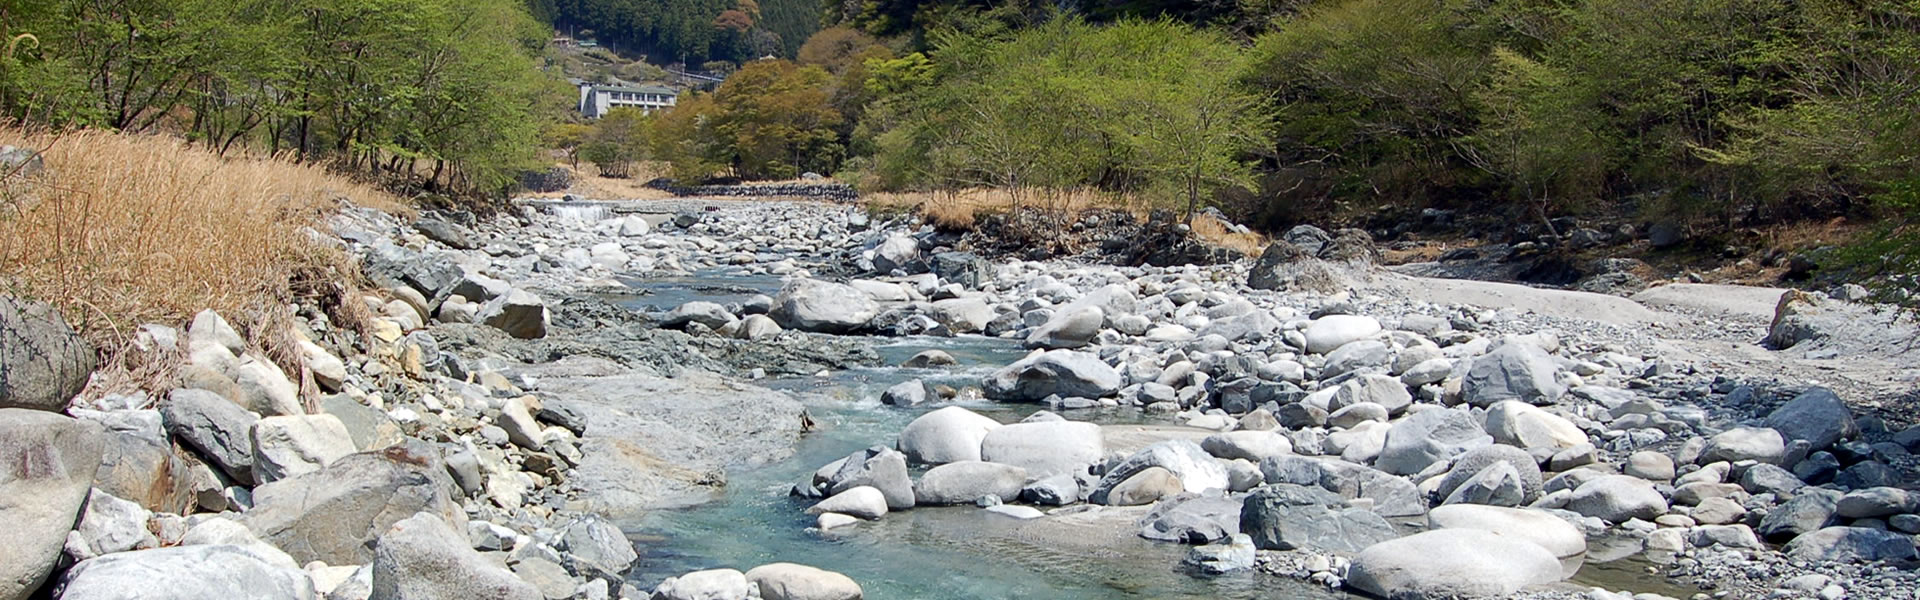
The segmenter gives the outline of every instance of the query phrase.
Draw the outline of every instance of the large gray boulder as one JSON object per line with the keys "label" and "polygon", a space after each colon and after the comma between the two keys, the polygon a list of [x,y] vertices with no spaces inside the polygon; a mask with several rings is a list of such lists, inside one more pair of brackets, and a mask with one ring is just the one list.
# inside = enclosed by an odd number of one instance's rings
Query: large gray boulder
{"label": "large gray boulder", "polygon": [[1213,490],[1225,490],[1229,487],[1225,466],[1191,440],[1177,439],[1154,443],[1136,452],[1108,470],[1094,488],[1089,498],[1092,503],[1105,504],[1109,494],[1124,482],[1145,470],[1155,467],[1164,468],[1180,479],[1185,492],[1197,493]]}
{"label": "large gray boulder", "polygon": [[879,307],[868,295],[851,286],[809,279],[797,279],[787,283],[774,298],[774,306],[770,315],[778,324],[787,329],[824,333],[845,333],[865,328],[872,319],[879,314]]}
{"label": "large gray boulder", "polygon": [[250,354],[228,372],[240,393],[233,399],[250,411],[266,416],[294,415],[305,414],[298,395],[298,387],[278,366],[262,357]]}
{"label": "large gray boulder", "polygon": [[73,530],[102,458],[103,437],[99,425],[50,412],[18,408],[0,408],[0,525],[0,547],[5,549],[6,558],[0,561],[0,600],[19,600],[27,597],[39,588],[58,560],[69,531]]}
{"label": "large gray boulder", "polygon": [[791,563],[772,563],[749,570],[745,575],[749,582],[757,587],[763,600],[860,600],[863,596],[863,591],[857,583],[845,575],[808,566]]}
{"label": "large gray boulder", "polygon": [[1257,463],[1269,457],[1289,455],[1292,450],[1291,442],[1283,435],[1274,431],[1240,430],[1211,435],[1201,441],[1201,447],[1213,456],[1223,459],[1243,459]]}
{"label": "large gray boulder", "polygon": [[103,555],[159,546],[157,538],[146,528],[152,513],[133,502],[115,497],[94,488],[90,493],[83,513],[73,533],[69,536],[66,550],[69,555],[78,559],[87,559]]}
{"label": "large gray boulder", "polygon": [[1338,495],[1320,488],[1288,484],[1274,484],[1257,489],[1245,498],[1239,518],[1241,532],[1248,534],[1259,549],[1292,550],[1303,549],[1347,553],[1357,552],[1375,544],[1398,537],[1393,526],[1376,513],[1363,509],[1340,507],[1346,501]]}
{"label": "large gray boulder", "polygon": [[1477,529],[1524,540],[1539,545],[1561,559],[1586,553],[1587,548],[1586,537],[1580,528],[1557,516],[1540,509],[1514,508],[1465,504],[1455,504],[1435,508],[1428,513],[1429,525],[1435,529]]}
{"label": "large gray boulder", "polygon": [[906,458],[902,453],[885,447],[875,446],[852,454],[843,461],[840,469],[828,479],[827,494],[837,494],[856,487],[867,486],[880,490],[885,496],[888,509],[901,510],[911,508],[916,504],[913,484],[908,472]]}
{"label": "large gray boulder", "polygon": [[1151,466],[1134,473],[1110,488],[1097,498],[1089,498],[1092,502],[1118,507],[1137,506],[1155,503],[1165,498],[1173,497],[1181,494],[1184,488],[1180,478],[1168,469],[1157,466]]}
{"label": "large gray boulder", "polygon": [[437,218],[420,218],[413,223],[413,228],[430,239],[456,249],[473,250],[481,247],[472,240],[472,233],[466,227]]}
{"label": "large gray boulder", "polygon": [[1281,456],[1263,460],[1258,467],[1268,484],[1292,484],[1306,486],[1316,486],[1339,495],[1346,500],[1365,498],[1372,504],[1372,511],[1387,517],[1421,516],[1427,512],[1426,495],[1411,481],[1375,469],[1338,460],[1293,456]]}
{"label": "large gray boulder", "polygon": [[901,431],[897,445],[910,461],[920,464],[943,464],[955,462],[980,460],[982,443],[988,433],[1002,426],[999,422],[961,407],[951,406],[930,412],[915,419]]}
{"label": "large gray boulder", "polygon": [[1264,250],[1249,273],[1247,283],[1248,287],[1260,290],[1295,291],[1308,291],[1326,294],[1336,293],[1346,286],[1347,279],[1328,262],[1318,259],[1308,251],[1285,240],[1276,240]]}
{"label": "large gray boulder", "polygon": [[540,591],[495,562],[489,560],[471,548],[466,539],[438,515],[422,512],[397,520],[379,535],[371,553],[372,593],[369,600],[435,600],[460,598],[480,600],[545,600]]}
{"label": "large gray boulder", "polygon": [[811,515],[819,515],[833,513],[846,515],[869,520],[877,520],[890,512],[885,495],[881,491],[870,486],[857,486],[835,494],[817,503],[805,511]]}
{"label": "large gray boulder", "polygon": [[319,470],[333,461],[354,453],[356,449],[349,433],[342,421],[331,415],[330,414],[268,417],[254,423],[252,432],[253,446],[253,480],[263,484]]}
{"label": "large gray boulder", "polygon": [[619,527],[606,520],[594,515],[584,515],[570,522],[562,529],[558,548],[564,552],[569,564],[576,573],[611,579],[620,579],[638,562],[639,557],[632,543]]}
{"label": "large gray boulder", "polygon": [[918,240],[909,235],[898,234],[887,237],[875,249],[872,261],[876,272],[886,274],[897,270],[909,273],[923,269]]}
{"label": "large gray boulder", "polygon": [[1123,376],[1094,354],[1065,350],[1052,350],[1022,359],[987,376],[983,382],[984,395],[993,400],[1035,402],[1053,395],[1068,397],[1099,398],[1114,395],[1124,384]]}
{"label": "large gray boulder", "polygon": [[263,600],[311,600],[316,598],[313,582],[306,572],[290,565],[278,565],[248,548],[232,545],[191,545],[112,554],[80,562],[65,573],[53,592],[53,597],[62,600],[223,600],[235,598],[255,598]]}
{"label": "large gray boulder", "polygon": [[1825,450],[1837,442],[1857,436],[1859,432],[1852,413],[1839,396],[1827,388],[1815,387],[1804,392],[1768,415],[1764,425],[1779,432],[1788,443],[1797,440],[1805,440],[1811,444],[1811,451]]}
{"label": "large gray boulder", "polygon": [[334,564],[364,564],[373,558],[372,543],[395,523],[420,512],[431,512],[464,531],[464,512],[454,500],[454,484],[438,456],[423,447],[397,446],[379,451],[355,454],[335,460],[324,469],[259,486],[253,492],[255,507],[244,515],[243,523],[263,539],[285,551],[302,564],[316,560]]}
{"label": "large gray boulder", "polygon": [[1588,481],[1575,489],[1566,506],[1567,510],[1586,516],[1595,517],[1617,524],[1632,519],[1652,520],[1666,513],[1669,508],[1665,497],[1648,480],[1626,475],[1608,475]]}
{"label": "large gray boulder", "polygon": [[1241,531],[1240,519],[1244,501],[1241,497],[1217,494],[1181,494],[1155,504],[1148,514],[1139,520],[1141,527],[1139,535],[1145,539],[1193,544],[1203,544],[1219,541]]}
{"label": "large gray boulder", "polygon": [[653,600],[746,600],[758,593],[739,570],[728,569],[713,569],[686,573],[668,578],[656,586],[649,597]]}
{"label": "large gray boulder", "polygon": [[193,479],[188,472],[199,464],[190,458],[176,455],[171,444],[166,443],[163,435],[158,441],[146,435],[138,435],[112,429],[110,424],[103,437],[101,466],[95,475],[94,487],[111,495],[133,501],[150,510],[184,515],[194,503]]}
{"label": "large gray boulder", "polygon": [[1362,551],[1353,559],[1348,576],[1349,585],[1378,597],[1411,600],[1435,600],[1458,597],[1494,597],[1512,594],[1527,586],[1553,583],[1563,578],[1559,560],[1545,548],[1523,539],[1475,529],[1439,529],[1379,543]]}
{"label": "large gray boulder", "polygon": [[923,475],[915,487],[915,497],[918,503],[928,505],[968,504],[987,496],[993,496],[1004,502],[1011,502],[1018,497],[1028,478],[1026,470],[1016,466],[978,461],[965,461],[945,464],[933,468]]}
{"label": "large gray boulder", "polygon": [[1756,528],[1756,532],[1770,541],[1781,542],[1838,524],[1836,516],[1838,500],[1843,497],[1841,492],[1819,488],[1806,488],[1797,493],[1793,498],[1768,512]]}
{"label": "large gray boulder", "polygon": [[1419,412],[1396,423],[1387,432],[1385,443],[1374,463],[1377,468],[1392,474],[1407,475],[1418,473],[1434,463],[1448,460],[1474,449],[1488,446],[1493,443],[1492,437],[1486,434],[1471,414],[1461,410],[1436,410]]}
{"label": "large gray boulder", "polygon": [[1588,443],[1589,439],[1585,432],[1569,420],[1527,403],[1515,400],[1494,403],[1487,411],[1485,428],[1496,442],[1526,449],[1546,448],[1557,451]]}
{"label": "large gray boulder", "polygon": [[42,303],[0,295],[0,408],[22,408],[58,412],[64,410],[68,402],[82,390],[99,363],[94,348],[76,333],[53,307]]}
{"label": "large gray boulder", "polygon": [[928,307],[927,315],[954,333],[961,334],[983,331],[993,320],[996,315],[992,307],[980,298],[975,297],[947,298],[935,301]]}
{"label": "large gray boulder", "polygon": [[1795,538],[1785,546],[1785,553],[1792,559],[1817,563],[1894,561],[1911,560],[1917,558],[1913,537],[1898,533],[1863,527],[1828,527]]}
{"label": "large gray boulder", "polygon": [[981,445],[981,460],[1017,466],[1026,469],[1031,477],[1042,478],[1061,473],[1082,473],[1105,456],[1105,444],[1100,426],[1091,423],[1064,421],[1042,421],[1004,425],[986,433]]}
{"label": "large gray boulder", "polygon": [[1098,306],[1064,307],[1053,315],[1050,319],[1035,329],[1026,339],[1024,343],[1027,348],[1066,349],[1085,347],[1099,332],[1107,317]]}
{"label": "large gray boulder", "polygon": [[672,329],[684,329],[691,323],[697,323],[710,329],[718,329],[739,319],[718,303],[703,301],[694,301],[685,303],[677,307],[664,316],[660,327]]}
{"label": "large gray boulder", "polygon": [[1487,407],[1502,401],[1517,400],[1537,405],[1555,403],[1567,390],[1555,379],[1557,365],[1546,352],[1528,343],[1505,342],[1472,362],[1462,383],[1462,397],[1474,407]]}
{"label": "large gray boulder", "polygon": [[241,485],[254,485],[252,427],[259,417],[212,392],[190,389],[176,389],[168,394],[167,400],[159,406],[166,430]]}
{"label": "large gray boulder", "polygon": [[713,569],[692,572],[668,578],[655,587],[651,595],[651,600],[747,600],[752,592],[757,592],[742,572],[731,569]]}
{"label": "large gray boulder", "polygon": [[537,339],[545,336],[551,323],[550,313],[544,301],[533,293],[518,289],[513,289],[483,304],[477,316],[480,322],[505,332],[513,337],[523,339]]}
{"label": "large gray boulder", "polygon": [[1787,452],[1785,439],[1779,431],[1771,428],[1737,427],[1714,435],[1700,453],[1699,464],[1710,464],[1716,462],[1735,462],[1750,460],[1771,464],[1778,464]]}
{"label": "large gray boulder", "polygon": [[1309,352],[1321,354],[1329,353],[1346,344],[1373,336],[1382,330],[1381,324],[1372,317],[1352,315],[1328,315],[1315,320],[1308,325],[1303,332]]}
{"label": "large gray boulder", "polygon": [[[1443,499],[1451,497],[1456,491],[1481,474],[1484,470],[1497,464],[1506,465],[1517,480],[1522,496],[1517,503],[1530,503],[1539,497],[1544,487],[1543,474],[1529,453],[1511,446],[1493,445],[1470,451],[1459,458],[1441,481],[1435,492]],[[1476,504],[1488,504],[1488,502],[1470,502]]]}
{"label": "large gray boulder", "polygon": [[993,281],[997,270],[993,263],[972,253],[958,252],[946,252],[932,255],[931,269],[942,280],[960,285],[970,289],[978,289]]}

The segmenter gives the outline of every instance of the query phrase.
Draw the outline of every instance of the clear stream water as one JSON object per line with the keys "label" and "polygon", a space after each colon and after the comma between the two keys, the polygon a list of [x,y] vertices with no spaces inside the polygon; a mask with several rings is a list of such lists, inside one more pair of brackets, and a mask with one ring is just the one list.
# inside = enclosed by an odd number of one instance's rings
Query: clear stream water
{"label": "clear stream water", "polygon": [[[978,384],[980,377],[1027,354],[1015,341],[968,335],[956,338],[872,338],[885,364],[897,364],[925,349],[939,349],[954,355],[961,366],[930,371],[885,367],[832,372],[827,377],[766,380],[759,384],[796,393],[820,427],[800,440],[794,457],[768,465],[730,470],[724,494],[715,501],[687,509],[657,511],[635,523],[624,524],[642,552],[642,562],[628,578],[638,589],[650,589],[665,578],[691,571],[723,567],[743,570],[771,562],[796,562],[843,573],[862,584],[868,599],[917,599],[1331,599],[1356,597],[1303,582],[1247,573],[1215,577],[1190,576],[1179,569],[1187,546],[1139,539],[1131,523],[1138,513],[1107,513],[1107,523],[1077,526],[1020,521],[970,507],[917,508],[826,533],[809,531],[814,519],[803,512],[810,503],[787,496],[793,484],[809,480],[816,469],[865,447],[893,445],[899,431],[914,418],[938,407],[897,408],[877,400],[888,386],[917,377],[961,387]],[[649,294],[625,301],[632,309],[664,310],[693,299],[733,303],[753,294],[776,292],[781,282],[772,277],[705,273],[689,277],[628,281]],[[1660,579],[1644,577],[1639,562],[1585,567],[1576,582],[1616,589],[1675,592],[1644,587]],[[974,400],[960,405],[1005,422],[1017,421],[1039,408]],[[1138,412],[1096,412],[1091,420],[1104,423],[1139,422]]]}

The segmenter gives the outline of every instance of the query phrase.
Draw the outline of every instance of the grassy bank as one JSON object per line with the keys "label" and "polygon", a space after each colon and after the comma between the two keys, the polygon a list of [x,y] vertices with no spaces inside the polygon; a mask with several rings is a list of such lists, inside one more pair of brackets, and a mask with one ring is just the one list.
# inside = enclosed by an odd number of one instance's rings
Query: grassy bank
{"label": "grassy bank", "polygon": [[182,324],[200,309],[215,308],[270,349],[276,346],[260,332],[287,330],[257,325],[289,316],[285,307],[297,294],[343,294],[356,276],[345,254],[316,242],[303,229],[324,229],[323,216],[347,203],[404,212],[403,202],[391,195],[315,166],[266,157],[219,156],[171,137],[117,134],[93,129],[56,135],[0,128],[0,143],[39,150],[46,169],[34,175],[10,171],[0,192],[0,292],[54,303],[81,332],[111,356],[123,349],[143,323]]}

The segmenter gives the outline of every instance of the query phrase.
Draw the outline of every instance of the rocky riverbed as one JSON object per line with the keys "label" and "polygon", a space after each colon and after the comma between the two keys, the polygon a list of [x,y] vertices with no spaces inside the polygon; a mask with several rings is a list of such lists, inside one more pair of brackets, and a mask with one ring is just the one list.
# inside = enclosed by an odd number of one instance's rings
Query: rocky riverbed
{"label": "rocky riverbed", "polygon": [[[1823,296],[1750,288],[1663,285],[1629,298],[1476,282],[1423,279],[1374,269],[1365,234],[1349,231],[1272,247],[1262,257],[1208,266],[1130,266],[968,254],[960,239],[842,205],[685,199],[668,202],[534,206],[490,219],[443,213],[408,223],[374,211],[347,209],[316,235],[358,256],[377,289],[353,308],[300,306],[293,326],[301,356],[279,361],[246,344],[218,314],[141,327],[140,347],[182,358],[176,386],[129,395],[82,394],[84,352],[36,351],[48,361],[6,361],[1,515],[10,524],[0,597],[583,598],[859,598],[864,582],[767,551],[678,558],[707,571],[637,576],[673,542],[626,535],[679,508],[760,498],[822,549],[867,538],[966,550],[966,536],[1001,537],[1055,560],[1132,573],[1107,591],[1133,598],[1187,595],[1139,580],[1193,580],[1192,598],[1355,593],[1387,597],[1692,597],[1918,598],[1915,390],[1920,359],[1897,343],[1912,321]],[[901,380],[855,392],[858,411],[899,416],[847,457],[781,470],[811,474],[772,488],[729,485],[734,476],[764,473],[843,422],[819,411],[838,374],[882,372]],[[41,348],[63,348],[72,335],[24,302],[7,304],[6,331]],[[928,351],[883,358],[893,340],[914,340]]]}

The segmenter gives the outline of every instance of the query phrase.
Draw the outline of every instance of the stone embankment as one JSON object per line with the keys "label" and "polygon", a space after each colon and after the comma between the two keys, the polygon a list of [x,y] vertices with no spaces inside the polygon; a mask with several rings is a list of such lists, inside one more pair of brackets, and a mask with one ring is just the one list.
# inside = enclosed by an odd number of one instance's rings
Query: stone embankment
{"label": "stone embankment", "polygon": [[839,183],[789,183],[767,184],[703,185],[685,186],[679,185],[669,180],[655,180],[647,185],[682,197],[707,198],[799,198],[845,202],[852,202],[858,199],[858,193],[851,185]]}
{"label": "stone embankment", "polygon": [[[1013,424],[947,405],[794,485],[818,528],[857,536],[862,523],[930,505],[981,505],[982,518],[1059,519],[1095,511],[1128,511],[1140,537],[1190,545],[1193,573],[1252,570],[1385,597],[1511,596],[1620,598],[1620,591],[1567,586],[1579,565],[1637,556],[1709,597],[1914,598],[1920,493],[1911,491],[1920,427],[1858,386],[1823,387],[1798,376],[1817,358],[1759,349],[1760,337],[1712,332],[1714,320],[1615,297],[1562,296],[1406,278],[1374,271],[1366,248],[1335,233],[1316,249],[1280,244],[1258,259],[1211,266],[1131,267],[979,258],[911,222],[874,223],[858,209],[818,204],[714,203],[718,210],[579,221],[528,211],[478,223],[449,216],[410,223],[356,208],[335,216],[330,232],[379,286],[352,311],[301,305],[292,327],[300,355],[277,362],[211,311],[188,323],[142,325],[137,347],[184,357],[175,388],[125,395],[74,394],[92,366],[79,351],[0,366],[0,518],[8,526],[0,598],[616,598],[860,598],[860,585],[839,574],[787,563],[686,573],[643,592],[626,581],[639,553],[617,525],[640,512],[710,500],[731,466],[784,459],[810,423],[798,400],[744,380],[876,364],[874,351],[847,335],[997,335],[1034,350],[966,390],[911,381],[885,393],[897,411],[976,396],[1045,408]],[[786,279],[779,293],[640,314],[608,302],[625,278],[723,270]],[[1811,298],[1780,303],[1779,338],[1823,345],[1844,302]],[[0,309],[6,337],[66,349],[72,334],[28,302]],[[954,360],[932,350],[912,362],[936,369]],[[1104,425],[1118,414],[1163,425]]]}

